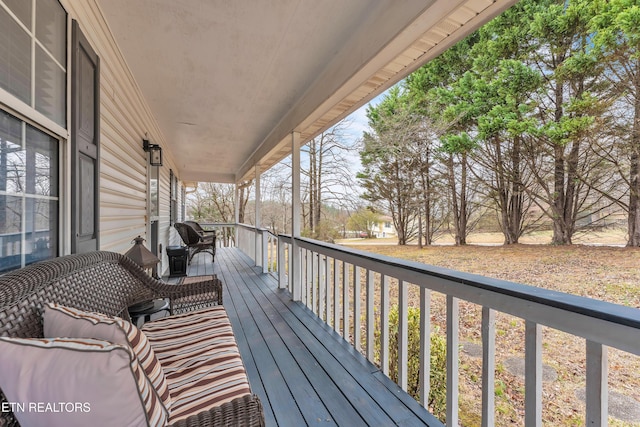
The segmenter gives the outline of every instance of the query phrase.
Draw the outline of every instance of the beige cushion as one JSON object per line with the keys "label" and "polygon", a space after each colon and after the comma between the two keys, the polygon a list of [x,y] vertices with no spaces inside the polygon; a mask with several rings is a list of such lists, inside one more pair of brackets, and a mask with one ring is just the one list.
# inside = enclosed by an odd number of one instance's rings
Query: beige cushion
{"label": "beige cushion", "polygon": [[90,338],[105,340],[113,343],[131,347],[144,373],[157,393],[165,409],[169,413],[171,405],[171,398],[163,369],[154,352],[145,334],[132,324],[120,318],[107,316],[103,314],[84,311],[51,303],[46,303],[44,313],[43,324],[45,337],[67,337]]}
{"label": "beige cushion", "polygon": [[51,427],[98,426],[164,426],[167,421],[166,413],[146,378],[142,373],[130,348],[102,340],[65,338],[49,339],[27,339],[0,337],[0,386],[13,407],[15,415],[22,426],[47,426]]}
{"label": "beige cushion", "polygon": [[251,393],[247,376],[232,330],[231,324],[223,307],[217,306],[211,308],[168,317],[146,323],[142,328],[153,346],[159,359],[163,365],[173,402],[169,422],[175,423],[201,411],[208,410]]}

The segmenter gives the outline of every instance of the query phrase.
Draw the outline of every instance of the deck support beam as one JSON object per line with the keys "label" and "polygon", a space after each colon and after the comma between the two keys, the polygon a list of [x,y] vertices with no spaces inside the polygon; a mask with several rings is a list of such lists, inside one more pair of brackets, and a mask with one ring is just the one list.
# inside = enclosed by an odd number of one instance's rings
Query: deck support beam
{"label": "deck support beam", "polygon": [[295,302],[301,300],[301,278],[300,249],[296,240],[300,237],[301,229],[301,208],[300,191],[301,187],[300,174],[300,132],[291,132],[291,139],[292,161],[292,248],[290,256],[292,261],[291,266],[292,281],[293,287],[292,297]]}

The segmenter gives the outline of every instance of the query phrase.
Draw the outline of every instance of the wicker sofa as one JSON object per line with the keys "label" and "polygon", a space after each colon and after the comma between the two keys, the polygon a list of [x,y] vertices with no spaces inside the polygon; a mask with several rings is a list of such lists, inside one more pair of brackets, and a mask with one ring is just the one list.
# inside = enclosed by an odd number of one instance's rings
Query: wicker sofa
{"label": "wicker sofa", "polygon": [[[0,276],[0,337],[36,338],[43,337],[42,311],[45,303],[55,303],[80,310],[97,312],[129,319],[127,307],[139,302],[156,298],[169,298],[172,317],[146,323],[153,329],[153,323],[173,318],[189,319],[201,323],[202,313],[213,310],[224,311],[221,307],[214,307],[222,303],[222,283],[217,279],[181,285],[168,284],[151,278],[127,257],[120,254],[109,252],[94,252],[87,254],[66,256],[32,265]],[[200,410],[170,425],[175,426],[261,426],[265,424],[260,401],[253,393],[248,394],[204,411]],[[10,411],[2,410],[0,414],[0,427],[20,425]],[[9,405],[6,398],[0,389],[0,404]],[[150,335],[149,341],[154,348],[154,341]],[[164,364],[159,353],[160,365]],[[168,353],[164,350],[165,359]],[[235,341],[231,332],[231,339]]]}

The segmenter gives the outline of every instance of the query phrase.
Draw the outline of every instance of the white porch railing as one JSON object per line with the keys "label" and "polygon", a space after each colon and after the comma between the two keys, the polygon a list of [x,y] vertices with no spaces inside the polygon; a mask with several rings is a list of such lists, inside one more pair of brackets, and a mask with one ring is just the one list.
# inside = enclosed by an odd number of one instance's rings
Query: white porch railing
{"label": "white porch railing", "polygon": [[[360,251],[299,237],[296,242],[301,252],[301,283],[291,283],[291,275],[279,274],[280,284],[295,294],[294,286],[305,304],[373,362],[380,363],[383,373],[389,374],[389,315],[391,302],[390,283],[395,282],[399,314],[398,337],[398,384],[407,390],[408,344],[408,290],[414,286],[420,298],[420,395],[424,406],[429,395],[429,383],[424,373],[430,372],[431,292],[446,294],[447,368],[447,425],[458,425],[459,331],[459,302],[463,300],[482,306],[482,426],[494,425],[496,311],[525,319],[525,426],[538,426],[542,425],[542,325],[584,338],[586,343],[586,426],[606,426],[608,413],[607,370],[607,345],[640,356],[640,310],[586,298],[445,269]],[[376,318],[374,313],[379,313],[381,327],[380,331],[379,360],[374,360]],[[280,252],[293,243],[292,237],[280,236]]]}
{"label": "white porch railing", "polygon": [[199,223],[202,227],[208,230],[216,230],[217,234],[217,247],[236,247],[242,250],[246,254],[259,266],[263,267],[263,272],[275,274],[278,270],[277,248],[278,240],[278,236],[266,229],[257,229],[251,225],[230,223]]}
{"label": "white porch railing", "polygon": [[[482,426],[494,425],[496,313],[502,312],[525,320],[525,426],[542,426],[542,325],[586,339],[586,426],[607,426],[608,404],[608,375],[607,346],[640,356],[640,310],[587,298],[446,269],[365,252],[308,239],[279,235],[276,242],[274,234],[242,225],[238,229],[238,247],[255,260],[256,248],[261,247],[258,264],[262,263],[264,271],[277,272],[280,287],[286,288],[319,317],[332,327],[374,363],[378,363],[385,374],[389,375],[389,315],[392,301],[398,305],[398,372],[398,384],[407,391],[408,369],[408,322],[409,292],[419,295],[420,315],[420,397],[424,406],[429,395],[430,349],[431,323],[431,293],[436,292],[446,295],[447,374],[446,395],[446,425],[458,425],[458,400],[460,316],[459,309],[460,300],[482,306],[481,327],[482,353]],[[300,265],[293,266],[293,243],[300,253]],[[297,268],[300,281],[292,281]],[[262,245],[254,245],[257,236],[262,239]],[[379,334],[379,345],[376,351],[376,334]]]}
{"label": "white porch railing", "polygon": [[236,223],[199,223],[205,230],[216,230],[216,247],[235,247],[235,235]]}

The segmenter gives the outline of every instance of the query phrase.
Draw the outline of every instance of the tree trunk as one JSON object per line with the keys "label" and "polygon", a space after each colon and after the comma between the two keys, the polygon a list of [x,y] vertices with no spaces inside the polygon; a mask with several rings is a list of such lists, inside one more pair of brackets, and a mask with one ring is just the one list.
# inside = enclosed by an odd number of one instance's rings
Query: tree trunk
{"label": "tree trunk", "polygon": [[453,154],[449,153],[447,160],[447,168],[448,172],[447,174],[451,205],[451,210],[453,217],[454,233],[454,237],[457,245],[459,245],[459,217],[458,200],[456,183],[455,178],[455,171]]}
{"label": "tree trunk", "polygon": [[467,245],[466,239],[468,222],[468,202],[467,198],[468,160],[467,152],[461,154],[461,171],[460,206],[459,223],[458,232],[456,238],[456,245]]}
{"label": "tree trunk", "polygon": [[636,247],[640,246],[640,179],[639,181],[640,168],[640,77],[636,77],[637,82],[636,87],[636,95],[634,107],[634,117],[631,140],[630,184],[629,208],[628,219],[628,239],[627,246],[632,246]]}
{"label": "tree trunk", "polygon": [[[565,194],[565,170],[564,147],[558,143],[554,143],[554,194],[552,207],[553,215],[553,231],[552,244],[559,245],[570,243],[566,241],[565,224],[565,203],[566,199]],[[563,98],[564,92],[562,82],[556,81],[555,96],[555,122],[559,124],[563,116]]]}
{"label": "tree trunk", "polygon": [[309,144],[309,217],[309,229],[312,234],[312,236],[315,231],[314,215],[315,209],[315,195],[316,163],[315,140],[312,140]]}
{"label": "tree trunk", "polygon": [[421,212],[418,212],[418,248],[421,249],[423,248],[422,238],[423,234],[422,221],[422,217]]}
{"label": "tree trunk", "polygon": [[511,176],[510,182],[511,190],[507,208],[509,221],[509,240],[508,244],[517,244],[522,231],[521,226],[523,214],[523,188],[521,172],[521,139],[517,136],[514,138],[511,156]]}
{"label": "tree trunk", "polygon": [[507,175],[507,171],[505,169],[502,153],[501,140],[497,137],[493,137],[493,144],[495,148],[495,158],[496,164],[494,172],[495,176],[495,190],[497,194],[497,203],[500,210],[500,224],[504,239],[504,243],[505,245],[513,243],[513,239],[510,212],[509,197],[510,193],[509,188],[511,181]]}
{"label": "tree trunk", "polygon": [[321,222],[322,200],[322,182],[323,172],[322,168],[323,164],[323,140],[322,137],[319,144],[319,148],[316,153],[317,163],[315,171],[316,173],[315,182],[316,186],[315,191],[315,211],[313,212],[314,218],[314,222],[316,229],[316,231]]}

